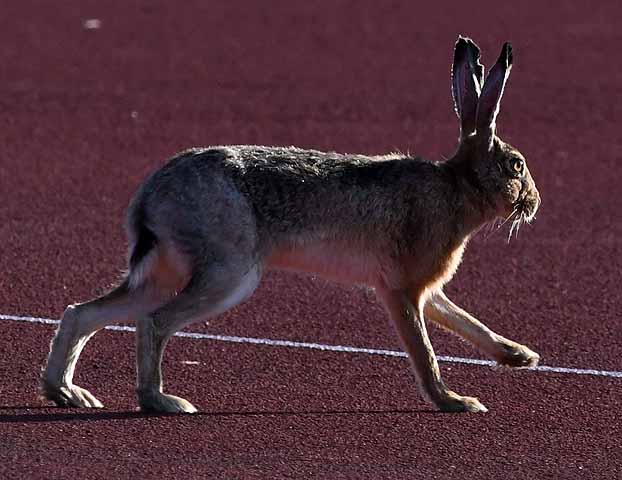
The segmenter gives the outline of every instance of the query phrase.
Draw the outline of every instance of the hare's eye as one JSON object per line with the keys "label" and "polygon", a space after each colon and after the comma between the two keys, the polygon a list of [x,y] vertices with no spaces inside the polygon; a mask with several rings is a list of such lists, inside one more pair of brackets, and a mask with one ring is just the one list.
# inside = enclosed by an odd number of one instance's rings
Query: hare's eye
{"label": "hare's eye", "polygon": [[515,158],[517,159],[512,160],[512,166],[513,170],[517,173],[522,173],[523,167],[523,162],[521,159]]}

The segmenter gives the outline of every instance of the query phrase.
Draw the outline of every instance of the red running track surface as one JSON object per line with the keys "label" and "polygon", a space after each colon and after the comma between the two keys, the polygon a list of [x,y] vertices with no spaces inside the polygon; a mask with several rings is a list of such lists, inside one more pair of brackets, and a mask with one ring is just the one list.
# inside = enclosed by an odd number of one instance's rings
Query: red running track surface
{"label": "red running track surface", "polygon": [[[476,237],[457,276],[447,289],[451,296],[497,331],[537,349],[547,365],[622,371],[621,282],[622,235],[620,183],[622,96],[622,73],[618,66],[622,7],[616,2],[543,4],[539,2],[374,2],[370,1],[270,2],[102,2],[69,0],[59,3],[24,0],[3,6],[0,49],[0,193],[0,314],[58,318],[65,305],[97,295],[115,282],[124,266],[125,243],[121,226],[125,205],[142,178],[176,151],[189,146],[234,143],[288,145],[373,154],[401,149],[433,159],[451,155],[459,131],[451,103],[449,71],[453,44],[459,32],[478,41],[489,66],[504,40],[512,40],[516,59],[499,118],[501,134],[525,153],[544,200],[537,222],[508,244],[505,231]],[[0,322],[0,477],[5,478],[434,478],[614,478],[621,473],[620,378],[503,370],[443,363],[444,380],[460,393],[477,395],[491,410],[486,416],[437,414],[420,398],[404,358],[174,338],[167,350],[164,367],[168,390],[191,400],[202,412],[194,416],[149,416],[135,412],[132,334],[102,331],[88,346],[78,366],[76,383],[88,388],[109,407],[96,412],[53,408],[37,399],[37,377],[54,330],[51,326],[6,321]],[[398,350],[393,332],[371,292],[332,285],[313,278],[271,273],[250,302],[191,331]],[[467,345],[438,330],[431,331],[437,353],[480,358]],[[101,19],[101,29],[84,29],[85,19]]]}

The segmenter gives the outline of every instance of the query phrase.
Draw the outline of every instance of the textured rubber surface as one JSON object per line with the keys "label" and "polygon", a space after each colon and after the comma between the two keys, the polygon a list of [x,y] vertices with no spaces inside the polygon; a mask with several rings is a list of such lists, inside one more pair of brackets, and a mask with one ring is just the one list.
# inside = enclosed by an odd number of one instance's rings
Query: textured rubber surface
{"label": "textured rubber surface", "polygon": [[[479,235],[471,244],[461,268],[447,293],[495,330],[538,351],[546,364],[622,371],[620,273],[622,267],[619,120],[622,116],[621,74],[617,65],[621,8],[617,2],[536,4],[483,1],[473,4],[356,1],[286,2],[146,2],[38,2],[25,0],[5,6],[0,21],[0,193],[0,313],[58,317],[67,304],[93,297],[114,282],[126,264],[122,220],[129,197],[143,178],[176,151],[189,146],[234,143],[288,145],[374,154],[400,149],[432,158],[451,155],[459,131],[451,103],[449,74],[453,43],[460,32],[476,39],[489,66],[504,40],[513,41],[515,60],[499,119],[502,136],[523,150],[544,200],[537,221],[508,244],[505,231]],[[522,372],[443,364],[445,381],[459,393],[477,395],[491,411],[485,415],[436,414],[419,396],[405,359],[173,339],[165,357],[166,388],[194,403],[202,412],[195,416],[146,416],[135,412],[132,334],[102,332],[89,344],[78,365],[76,383],[90,389],[109,409],[95,412],[50,408],[36,398],[37,376],[46,354],[53,327],[1,322],[0,333],[0,477],[43,478],[394,478],[613,478],[622,471],[619,379]],[[395,349],[398,342],[373,294],[307,277],[270,274],[250,302],[192,331]],[[433,340],[437,353],[480,357],[465,344],[434,328]],[[85,29],[84,21],[101,19],[101,29]]]}

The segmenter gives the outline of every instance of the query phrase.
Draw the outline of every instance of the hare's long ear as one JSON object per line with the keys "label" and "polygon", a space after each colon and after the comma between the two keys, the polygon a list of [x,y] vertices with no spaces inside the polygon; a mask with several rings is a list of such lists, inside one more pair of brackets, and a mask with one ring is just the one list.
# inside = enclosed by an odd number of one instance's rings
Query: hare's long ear
{"label": "hare's long ear", "polygon": [[484,70],[479,61],[480,55],[480,51],[478,47],[471,39],[460,36],[455,46],[453,66],[452,69],[452,91],[454,100],[455,110],[460,120],[461,126],[461,138],[465,138],[473,133],[476,129],[476,118],[479,98],[483,82]]}
{"label": "hare's long ear", "polygon": [[499,57],[496,63],[491,69],[486,78],[479,101],[477,111],[477,132],[481,139],[489,143],[492,142],[495,132],[496,122],[496,118],[498,114],[501,100],[506,82],[511,70],[513,58],[511,43],[506,42],[503,46]]}

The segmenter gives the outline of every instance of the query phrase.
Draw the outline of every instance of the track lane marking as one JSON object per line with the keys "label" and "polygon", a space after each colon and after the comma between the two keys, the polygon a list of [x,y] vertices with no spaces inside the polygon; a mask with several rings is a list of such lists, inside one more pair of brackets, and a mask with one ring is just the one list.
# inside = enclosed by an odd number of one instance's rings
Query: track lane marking
{"label": "track lane marking", "polygon": [[[407,358],[407,353],[400,351],[357,347],[293,341],[262,338],[231,336],[193,332],[181,332],[173,334],[177,337],[199,340],[209,340],[233,343],[249,344],[296,348],[347,353],[360,353],[364,354]],[[521,369],[531,371],[568,374],[622,378],[622,371],[613,371],[539,365],[539,366]],[[495,361],[450,356],[437,355],[437,359],[442,362],[493,367],[498,365]],[[8,321],[50,325],[56,325],[61,322],[57,320],[37,317],[0,314],[0,321]],[[106,330],[125,332],[136,332],[135,327],[127,326],[106,326]]]}

